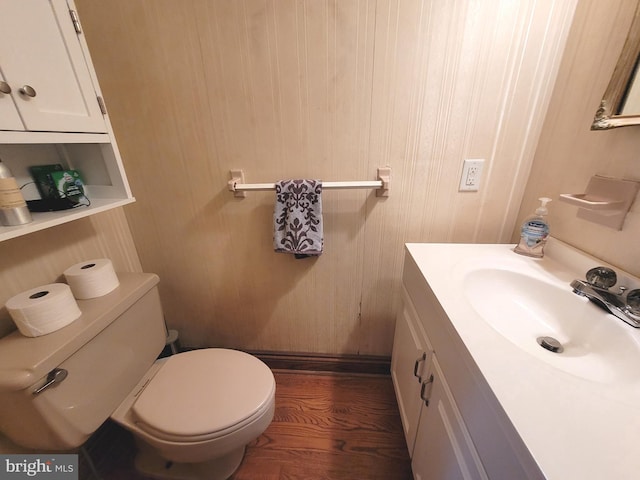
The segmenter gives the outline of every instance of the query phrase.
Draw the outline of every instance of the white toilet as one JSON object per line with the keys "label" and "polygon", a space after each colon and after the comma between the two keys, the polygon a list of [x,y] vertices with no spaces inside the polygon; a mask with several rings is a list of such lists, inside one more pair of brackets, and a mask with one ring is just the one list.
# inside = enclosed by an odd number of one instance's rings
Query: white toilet
{"label": "white toilet", "polygon": [[[231,476],[241,463],[246,445],[261,435],[272,421],[275,404],[275,380],[269,368],[257,358],[239,351],[213,348],[191,351],[156,360],[165,345],[166,332],[157,288],[158,276],[151,274],[119,274],[120,286],[108,295],[90,300],[77,300],[83,316],[66,327],[42,337],[25,337],[16,331],[0,340],[0,431],[19,445],[38,451],[67,451],[79,447],[109,417],[133,433],[139,450],[136,460],[136,468],[150,477],[172,479],[225,479]],[[53,379],[52,384],[38,393],[33,393]]]}

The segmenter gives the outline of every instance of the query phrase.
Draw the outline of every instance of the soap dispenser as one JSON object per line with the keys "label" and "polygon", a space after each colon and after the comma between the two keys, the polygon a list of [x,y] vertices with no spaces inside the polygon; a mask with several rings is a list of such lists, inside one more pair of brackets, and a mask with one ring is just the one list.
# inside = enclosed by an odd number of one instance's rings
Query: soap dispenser
{"label": "soap dispenser", "polygon": [[521,237],[519,243],[514,249],[516,253],[541,259],[544,255],[544,249],[549,233],[549,224],[545,218],[548,213],[546,205],[552,199],[545,197],[540,197],[541,204],[536,210],[534,214],[526,219],[522,225],[521,230]]}

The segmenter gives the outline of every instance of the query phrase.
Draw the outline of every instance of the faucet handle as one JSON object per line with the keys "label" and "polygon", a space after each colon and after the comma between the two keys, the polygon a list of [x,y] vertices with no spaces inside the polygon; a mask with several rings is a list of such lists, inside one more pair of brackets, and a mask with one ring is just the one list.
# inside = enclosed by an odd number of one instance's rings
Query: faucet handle
{"label": "faucet handle", "polygon": [[640,316],[640,289],[634,289],[629,292],[627,296],[627,307],[630,312],[636,316]]}
{"label": "faucet handle", "polygon": [[591,268],[586,274],[586,279],[589,284],[597,287],[607,289],[611,287],[615,284],[617,280],[617,276],[614,270],[603,266]]}

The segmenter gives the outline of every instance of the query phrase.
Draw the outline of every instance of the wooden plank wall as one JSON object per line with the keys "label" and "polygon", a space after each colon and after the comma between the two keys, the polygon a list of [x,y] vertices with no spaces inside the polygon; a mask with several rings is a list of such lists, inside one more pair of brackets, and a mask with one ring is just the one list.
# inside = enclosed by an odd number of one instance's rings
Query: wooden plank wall
{"label": "wooden plank wall", "polygon": [[[541,195],[557,198],[560,193],[583,193],[592,175],[596,175],[640,181],[639,155],[640,139],[638,128],[634,126],[603,131],[591,131],[590,127],[624,44],[638,0],[618,0],[614,2],[580,2],[557,84],[537,152],[519,217],[523,219],[534,210]],[[640,251],[637,246],[640,230],[640,202],[635,199],[621,232],[577,218],[577,207],[557,201],[549,204],[551,232],[560,239],[635,275],[640,277]]]}
{"label": "wooden plank wall", "polygon": [[[14,295],[37,286],[58,282],[64,282],[63,271],[76,263],[97,258],[110,258],[116,271],[126,271],[137,272],[142,271],[140,263],[126,217],[122,209],[114,209],[100,214],[6,241],[0,243],[0,307]],[[0,310],[0,336],[16,328],[6,310],[3,306]]]}
{"label": "wooden plank wall", "polygon": [[[77,5],[137,203],[125,209],[144,271],[158,272],[168,325],[181,331],[183,345],[236,347],[252,350],[380,355],[390,355],[405,242],[509,242],[576,1],[426,0],[137,0],[78,0]],[[225,190],[229,169],[243,168],[249,183],[296,177],[342,180],[374,179],[377,166],[393,168],[392,195],[385,200],[365,191],[335,191],[324,193],[325,253],[318,259],[297,260],[272,251],[273,193],[252,193],[240,200]],[[485,171],[479,193],[460,193],[458,188],[463,158],[486,158]]]}

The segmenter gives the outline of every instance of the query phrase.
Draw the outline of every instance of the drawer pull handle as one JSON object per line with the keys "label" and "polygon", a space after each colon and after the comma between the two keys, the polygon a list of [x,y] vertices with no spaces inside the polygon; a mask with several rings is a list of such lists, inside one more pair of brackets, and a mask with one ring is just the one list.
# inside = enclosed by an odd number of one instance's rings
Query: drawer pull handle
{"label": "drawer pull handle", "polygon": [[426,352],[424,352],[421,357],[420,357],[415,361],[413,373],[416,378],[418,378],[419,383],[422,383],[422,379],[420,375],[418,375],[418,370],[420,363],[424,362],[426,359]]}
{"label": "drawer pull handle", "polygon": [[12,90],[10,86],[7,82],[3,81],[0,81],[0,92],[4,94],[10,94]]}
{"label": "drawer pull handle", "polygon": [[[429,405],[429,398],[425,396],[425,392],[427,385],[433,384],[434,378],[433,374],[431,374],[427,380],[423,383],[422,384],[420,394],[420,398],[424,401],[426,406],[428,407]],[[430,392],[429,390],[429,394],[430,396]]]}

